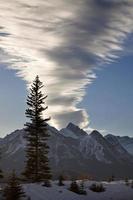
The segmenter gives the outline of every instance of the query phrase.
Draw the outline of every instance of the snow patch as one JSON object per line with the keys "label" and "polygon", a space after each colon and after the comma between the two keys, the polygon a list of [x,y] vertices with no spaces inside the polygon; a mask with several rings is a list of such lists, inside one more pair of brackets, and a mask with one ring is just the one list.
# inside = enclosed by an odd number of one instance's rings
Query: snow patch
{"label": "snow patch", "polygon": [[97,160],[102,162],[102,161],[106,163],[110,163],[110,161],[106,160],[104,154],[104,150],[103,146],[99,143],[92,137],[90,135],[85,137],[81,140],[80,145],[80,150],[86,157],[95,156],[95,157]]}
{"label": "snow patch", "polygon": [[70,181],[65,181],[65,186],[60,187],[58,186],[56,181],[55,181],[53,182],[52,183],[52,187],[48,188],[44,187],[40,184],[24,184],[23,187],[26,194],[28,196],[32,199],[30,200],[83,200],[89,200],[87,199],[94,200],[132,200],[133,198],[133,190],[130,186],[126,186],[124,182],[125,181],[115,181],[110,183],[106,182],[102,182],[103,186],[106,188],[105,192],[97,193],[90,190],[89,189],[90,185],[96,182],[94,181],[85,181],[85,189],[87,193],[87,195],[79,195],[68,190],[68,189],[70,185]]}
{"label": "snow patch", "polygon": [[60,132],[63,136],[68,137],[75,139],[78,139],[78,136],[77,136],[70,130],[66,128],[62,129],[61,128]]}

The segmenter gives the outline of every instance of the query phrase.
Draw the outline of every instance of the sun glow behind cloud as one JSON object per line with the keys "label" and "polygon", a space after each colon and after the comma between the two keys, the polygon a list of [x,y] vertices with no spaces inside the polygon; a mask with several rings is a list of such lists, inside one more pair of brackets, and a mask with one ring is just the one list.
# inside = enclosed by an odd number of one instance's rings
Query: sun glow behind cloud
{"label": "sun glow behind cloud", "polygon": [[70,121],[74,122],[82,127],[87,127],[89,123],[88,115],[84,109],[78,108],[78,104],[83,98],[85,94],[85,89],[96,77],[93,70],[98,67],[102,66],[102,63],[109,63],[118,58],[119,54],[123,49],[123,44],[124,40],[129,34],[133,32],[133,4],[132,0],[111,1],[103,0],[44,0],[29,0],[28,2],[25,0],[5,0],[4,2],[0,0],[0,40],[1,62],[5,63],[9,68],[17,70],[17,75],[27,81],[27,86],[31,83],[37,74],[38,74],[45,85],[44,91],[48,94],[47,104],[49,105],[48,115],[52,117],[51,122],[55,127],[63,127]]}

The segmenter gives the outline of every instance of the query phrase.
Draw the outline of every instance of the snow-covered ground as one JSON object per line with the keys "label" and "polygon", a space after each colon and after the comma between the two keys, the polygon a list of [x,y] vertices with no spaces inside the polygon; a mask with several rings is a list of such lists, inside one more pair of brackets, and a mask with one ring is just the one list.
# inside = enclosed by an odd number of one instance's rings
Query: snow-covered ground
{"label": "snow-covered ground", "polygon": [[79,195],[68,190],[68,188],[70,184],[71,183],[67,181],[66,183],[65,181],[65,186],[59,186],[58,187],[57,182],[52,182],[52,187],[48,188],[43,186],[40,185],[42,184],[27,184],[23,185],[24,190],[29,197],[31,197],[31,200],[83,200],[81,199],[86,200],[133,200],[133,188],[129,187],[131,186],[126,186],[124,182],[123,181],[111,182],[112,183],[103,182],[103,184],[107,191],[99,193],[93,192],[89,189],[89,186],[95,182],[89,181],[85,182],[85,189],[87,193],[87,195]]}

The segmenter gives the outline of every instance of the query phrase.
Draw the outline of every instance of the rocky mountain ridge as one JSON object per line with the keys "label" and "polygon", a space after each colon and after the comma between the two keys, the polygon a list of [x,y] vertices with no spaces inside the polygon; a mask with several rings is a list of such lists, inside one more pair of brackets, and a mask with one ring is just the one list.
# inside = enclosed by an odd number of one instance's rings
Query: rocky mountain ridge
{"label": "rocky mountain ridge", "polygon": [[[48,130],[50,135],[49,141],[50,151],[49,153],[50,163],[54,176],[55,177],[61,174],[69,176],[89,176],[99,178],[103,178],[111,176],[113,174],[118,177],[123,177],[127,176],[132,177],[133,175],[132,169],[133,163],[133,157],[129,151],[125,148],[120,137],[115,136],[111,135],[103,136],[96,130],[92,131],[92,133],[88,134],[77,126],[71,123],[69,123],[67,127],[59,131],[53,127],[48,126]],[[1,166],[6,172],[15,169],[18,173],[22,172],[25,164],[25,154],[26,142],[24,138],[25,132],[22,128],[22,130],[17,130],[0,140],[1,150],[2,148],[2,153]]]}

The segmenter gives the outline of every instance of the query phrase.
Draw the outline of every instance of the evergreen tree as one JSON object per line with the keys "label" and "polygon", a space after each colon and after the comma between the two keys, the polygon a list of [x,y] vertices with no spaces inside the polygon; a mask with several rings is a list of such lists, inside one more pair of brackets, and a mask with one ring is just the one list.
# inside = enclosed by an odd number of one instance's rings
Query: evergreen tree
{"label": "evergreen tree", "polygon": [[126,186],[129,186],[129,180],[126,176],[125,181]]}
{"label": "evergreen tree", "polygon": [[87,193],[85,190],[84,185],[84,181],[81,181],[80,184],[79,190],[79,194],[84,195],[88,194]]}
{"label": "evergreen tree", "polygon": [[3,193],[4,200],[19,200],[23,197],[25,197],[24,193],[20,184],[19,183],[15,173],[14,171],[11,176],[11,178],[10,176],[6,187],[4,188]]}
{"label": "evergreen tree", "polygon": [[61,174],[59,177],[59,180],[58,185],[60,186],[64,186],[63,180],[64,182],[64,178]]}
{"label": "evergreen tree", "polygon": [[105,190],[105,189],[102,183],[94,183],[89,187],[91,191],[92,190],[94,192],[104,192]]}
{"label": "evergreen tree", "polygon": [[0,179],[4,178],[3,177],[3,173],[1,169],[0,170]]}
{"label": "evergreen tree", "polygon": [[26,129],[25,127],[27,143],[26,156],[27,157],[26,164],[25,172],[24,173],[27,178],[35,182],[41,181],[43,180],[47,181],[51,179],[51,174],[49,165],[48,154],[48,150],[49,148],[47,144],[47,140],[49,136],[47,129],[47,124],[46,122],[50,119],[43,119],[43,111],[47,109],[48,108],[43,105],[45,104],[45,100],[47,97],[42,94],[41,90],[43,86],[42,82],[40,81],[38,76],[37,75],[30,89],[30,94],[28,95],[27,102],[28,107],[26,110],[26,115],[29,119],[30,117],[30,122],[25,123]]}
{"label": "evergreen tree", "polygon": [[70,185],[69,191],[70,190],[71,191],[79,194],[80,193],[80,189],[76,181],[72,181]]}

